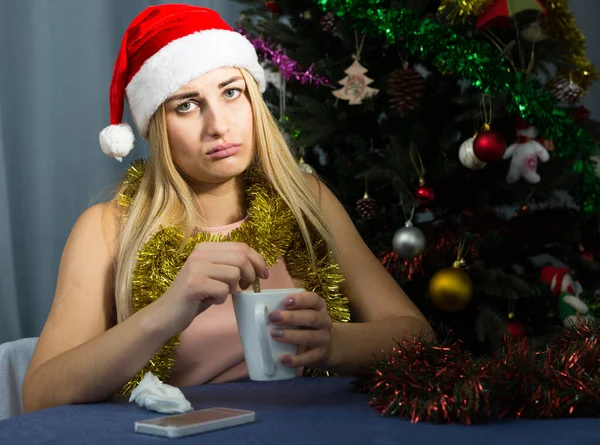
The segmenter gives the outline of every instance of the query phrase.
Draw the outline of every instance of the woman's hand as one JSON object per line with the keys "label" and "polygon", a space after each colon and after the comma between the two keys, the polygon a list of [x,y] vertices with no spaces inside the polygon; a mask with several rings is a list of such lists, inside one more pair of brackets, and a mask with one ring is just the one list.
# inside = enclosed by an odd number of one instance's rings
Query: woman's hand
{"label": "woman's hand", "polygon": [[[327,364],[331,350],[331,337],[332,321],[328,313],[325,301],[318,294],[311,292],[304,292],[289,296],[285,301],[285,310],[269,313],[269,321],[277,326],[271,332],[272,338],[278,341],[300,345],[299,353],[295,355],[281,355],[280,360],[285,367],[316,366]],[[278,326],[284,326],[292,329],[281,328]]]}
{"label": "woman's hand", "polygon": [[190,255],[167,291],[156,303],[162,302],[164,312],[172,336],[184,330],[198,314],[204,311],[213,304],[223,304],[230,293],[248,288],[253,283],[257,277],[268,278],[267,265],[263,257],[253,249],[244,243],[220,242],[203,242],[198,245]]}

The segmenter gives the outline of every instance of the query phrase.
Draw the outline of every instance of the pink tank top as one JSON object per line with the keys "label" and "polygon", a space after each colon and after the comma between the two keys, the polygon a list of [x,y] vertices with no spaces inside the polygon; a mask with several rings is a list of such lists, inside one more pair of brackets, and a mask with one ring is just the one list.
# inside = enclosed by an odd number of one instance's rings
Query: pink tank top
{"label": "pink tank top", "polygon": [[[217,383],[229,381],[248,379],[248,372],[245,362],[231,297],[229,296],[223,305],[214,305],[196,317],[192,323],[181,334],[180,339],[181,343],[177,350],[175,363],[168,384],[181,387],[209,383]],[[299,287],[290,276],[284,261],[280,259],[269,271],[269,278],[265,280],[260,279],[261,289],[287,288]],[[244,220],[225,226],[201,229],[205,232],[226,234],[242,225]]]}

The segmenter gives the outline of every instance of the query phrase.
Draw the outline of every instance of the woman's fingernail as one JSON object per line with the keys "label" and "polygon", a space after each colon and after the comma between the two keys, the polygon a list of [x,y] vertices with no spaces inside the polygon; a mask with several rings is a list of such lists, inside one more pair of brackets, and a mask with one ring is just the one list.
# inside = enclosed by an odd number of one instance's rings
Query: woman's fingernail
{"label": "woman's fingernail", "polygon": [[277,338],[282,338],[284,335],[284,331],[280,329],[276,329],[272,330],[272,337]]}
{"label": "woman's fingernail", "polygon": [[289,356],[285,356],[281,358],[281,363],[286,366],[291,364],[292,362],[291,358]]}
{"label": "woman's fingernail", "polygon": [[285,300],[285,306],[287,307],[294,306],[296,302],[294,297],[290,297]]}
{"label": "woman's fingernail", "polygon": [[282,319],[282,314],[279,312],[274,312],[270,314],[269,315],[269,320],[272,322],[280,322]]}
{"label": "woman's fingernail", "polygon": [[269,275],[268,269],[267,271],[265,271],[263,278],[266,279],[268,279]]}

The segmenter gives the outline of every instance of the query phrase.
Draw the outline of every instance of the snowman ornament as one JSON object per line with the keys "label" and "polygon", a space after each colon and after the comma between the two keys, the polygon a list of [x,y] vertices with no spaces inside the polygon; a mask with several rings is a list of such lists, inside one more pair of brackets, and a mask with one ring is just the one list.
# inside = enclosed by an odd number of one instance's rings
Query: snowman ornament
{"label": "snowman ornament", "polygon": [[558,296],[559,302],[558,308],[559,310],[559,316],[562,321],[564,327],[572,327],[579,323],[589,324],[595,321],[586,303],[579,298],[580,291],[575,290],[576,287],[567,267],[561,267],[547,266],[542,269],[540,276],[541,282],[551,287],[552,295]]}
{"label": "snowman ornament", "polygon": [[510,166],[506,179],[507,183],[511,184],[517,182],[521,177],[529,183],[534,184],[539,182],[541,178],[537,171],[538,160],[542,162],[547,162],[550,156],[546,148],[536,139],[538,133],[536,127],[519,118],[516,124],[516,128],[518,140],[507,148],[503,157],[505,159],[511,158]]}

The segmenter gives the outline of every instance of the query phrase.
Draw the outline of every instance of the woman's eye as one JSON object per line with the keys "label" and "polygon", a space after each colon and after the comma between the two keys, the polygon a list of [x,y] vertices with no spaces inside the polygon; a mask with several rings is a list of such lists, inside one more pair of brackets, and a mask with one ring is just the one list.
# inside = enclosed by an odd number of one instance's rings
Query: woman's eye
{"label": "woman's eye", "polygon": [[234,99],[238,97],[241,93],[241,91],[240,90],[236,88],[234,88],[226,90],[224,94],[227,99]]}
{"label": "woman's eye", "polygon": [[196,104],[192,102],[184,102],[177,107],[176,111],[184,113],[187,113],[197,108],[197,104]]}

